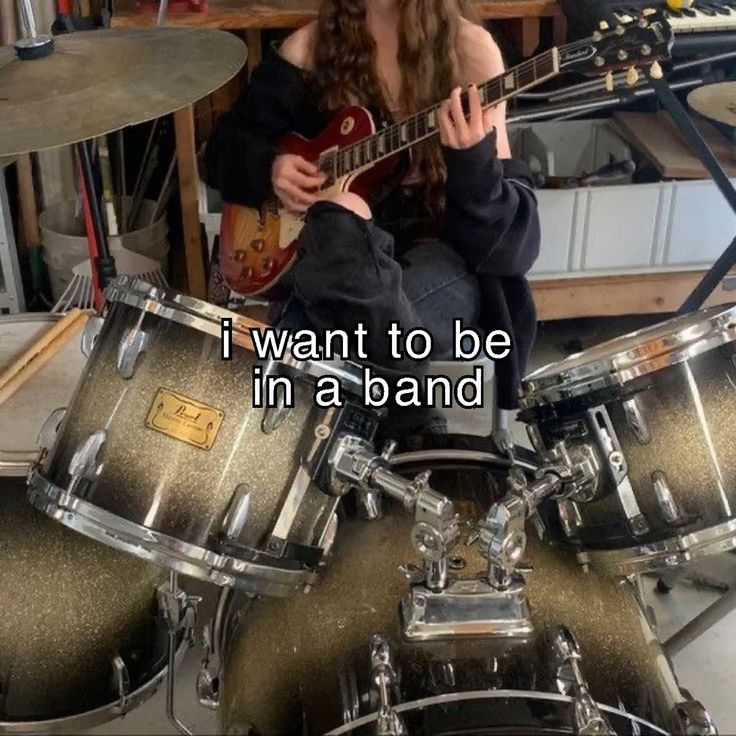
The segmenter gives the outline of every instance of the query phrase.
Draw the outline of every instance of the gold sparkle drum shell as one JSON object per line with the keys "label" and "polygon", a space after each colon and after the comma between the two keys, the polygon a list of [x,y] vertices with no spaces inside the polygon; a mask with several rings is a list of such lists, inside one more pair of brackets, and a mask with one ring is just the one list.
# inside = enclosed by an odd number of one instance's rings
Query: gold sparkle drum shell
{"label": "gold sparkle drum shell", "polygon": [[614,339],[533,372],[523,381],[522,418],[532,427],[537,451],[550,450],[561,440],[569,447],[589,445],[597,457],[601,469],[599,493],[592,499],[558,501],[555,514],[550,514],[550,535],[576,546],[588,556],[624,574],[674,567],[695,558],[736,548],[736,399],[736,307],[716,307],[672,319]]}
{"label": "gold sparkle drum shell", "polygon": [[[397,683],[390,691],[391,704],[411,735],[491,733],[566,734],[575,732],[574,701],[566,692],[550,643],[558,627],[567,627],[577,637],[582,655],[580,665],[591,695],[617,733],[659,734],[680,727],[680,709],[703,709],[682,692],[632,589],[597,573],[583,571],[570,551],[531,540],[527,560],[535,568],[526,581],[534,632],[521,638],[453,637],[430,641],[405,641],[398,608],[410,585],[399,565],[421,563],[410,541],[414,519],[396,505],[385,505],[383,519],[370,522],[347,516],[335,545],[334,556],[318,587],[307,596],[286,601],[232,599],[215,626],[222,659],[219,731],[226,734],[375,734],[379,708],[369,650],[376,634],[385,639],[392,654]],[[492,481],[484,472],[433,471],[433,487],[447,493],[466,519],[480,517],[491,502]],[[455,579],[476,578],[486,564],[473,547],[457,547],[451,560]]]}
{"label": "gold sparkle drum shell", "polygon": [[160,571],[153,566],[74,533],[50,520],[27,503],[24,478],[0,478],[0,689],[0,733],[75,733],[125,714],[155,692],[166,673],[166,627],[158,613],[156,589],[160,581]]}
{"label": "gold sparkle drum shell", "polygon": [[[252,593],[285,596],[308,589],[335,533],[335,499],[317,489],[315,476],[339,424],[355,422],[359,411],[347,406],[340,410],[314,407],[310,386],[296,377],[294,408],[255,408],[252,401],[255,355],[248,347],[250,322],[239,315],[167,289],[156,288],[139,280],[121,277],[108,289],[109,309],[94,349],[52,449],[30,476],[32,502],[58,521],[87,535],[148,560],[219,585],[239,587]],[[230,360],[221,359],[222,319],[230,319],[235,342]]]}

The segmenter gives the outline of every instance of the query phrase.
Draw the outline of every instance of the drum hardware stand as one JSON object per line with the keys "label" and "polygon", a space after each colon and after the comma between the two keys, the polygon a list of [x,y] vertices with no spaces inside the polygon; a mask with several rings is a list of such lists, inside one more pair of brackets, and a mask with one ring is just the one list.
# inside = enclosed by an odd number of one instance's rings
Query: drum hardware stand
{"label": "drum hardware stand", "polygon": [[177,641],[180,635],[187,640],[190,647],[193,643],[193,632],[196,621],[196,609],[202,598],[188,595],[178,587],[178,572],[171,570],[169,574],[169,580],[168,584],[161,585],[158,590],[158,602],[166,621],[168,630],[168,666],[166,678],[167,687],[166,694],[166,714],[171,725],[183,736],[192,736],[192,732],[176,718],[174,701],[175,689]]}
{"label": "drum hardware stand", "polygon": [[392,660],[391,651],[388,643],[381,635],[374,635],[372,639],[370,657],[373,683],[371,688],[378,701],[378,706],[375,730],[376,736],[405,736],[409,733],[405,724],[398,713],[391,707],[391,695],[398,683],[398,678]]}
{"label": "drum hardware stand", "polygon": [[559,626],[552,639],[553,656],[556,663],[556,678],[558,688],[561,694],[570,695],[574,703],[574,733],[580,736],[617,736],[591,695],[585,678],[582,673],[581,665],[582,657],[578,643],[571,631],[564,626]]}
{"label": "drum hardware stand", "polygon": [[488,583],[495,591],[506,591],[515,588],[523,590],[524,580],[517,570],[526,548],[526,535],[525,528],[527,520],[536,516],[536,509],[543,500],[550,497],[562,500],[589,501],[597,496],[601,469],[593,447],[583,445],[568,449],[562,441],[550,451],[544,454],[548,464],[541,467],[537,473],[537,479],[530,483],[519,469],[511,469],[508,480],[508,491],[503,498],[492,505],[485,519],[479,523],[476,535],[472,542],[478,544],[479,552],[488,562]]}
{"label": "drum hardware stand", "polygon": [[53,38],[47,35],[37,35],[35,19],[32,5],[30,0],[20,0],[19,4],[20,16],[23,25],[27,36],[16,41],[14,45],[19,59],[24,60],[30,60],[39,59],[48,55],[52,52],[54,44]]}
{"label": "drum hardware stand", "polygon": [[[88,195],[98,252],[95,264],[98,272],[100,288],[104,288],[116,275],[114,260],[110,253],[108,239],[93,173],[91,141],[82,141],[74,145],[79,157],[83,185]],[[51,54],[54,47],[54,39],[46,35],[38,35],[31,0],[20,0],[19,5],[22,22],[28,35],[15,43],[16,54],[23,61],[36,60]]]}
{"label": "drum hardware stand", "polygon": [[[661,74],[657,75],[649,72],[649,81],[663,107],[667,110],[690,147],[703,164],[729,205],[736,215],[736,191],[728,176],[695,125],[684,107]],[[680,307],[677,314],[686,314],[700,308],[716,287],[727,275],[736,262],[736,238],[732,241]]]}
{"label": "drum hardware stand", "polygon": [[223,664],[222,650],[223,636],[223,627],[226,623],[226,616],[232,596],[232,589],[223,587],[218,598],[217,609],[213,620],[204,627],[204,654],[200,669],[197,676],[196,687],[199,702],[201,706],[211,710],[218,710],[220,703],[220,675]]}

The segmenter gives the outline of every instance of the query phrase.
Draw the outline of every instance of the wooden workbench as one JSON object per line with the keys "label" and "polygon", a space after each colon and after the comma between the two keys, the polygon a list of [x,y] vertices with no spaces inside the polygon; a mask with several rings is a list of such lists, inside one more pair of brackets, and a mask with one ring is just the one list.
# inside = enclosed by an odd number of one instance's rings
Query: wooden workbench
{"label": "wooden workbench", "polygon": [[[207,12],[170,13],[166,25],[205,27],[244,32],[249,53],[247,65],[250,71],[261,61],[261,31],[265,29],[293,29],[306,24],[316,17],[319,0],[270,0],[266,3],[255,0],[209,0]],[[198,208],[196,148],[193,106],[176,112],[174,118],[188,288],[189,293],[199,298],[206,298],[206,280]],[[539,44],[541,18],[552,18],[554,43],[563,43],[566,32],[565,19],[557,0],[473,0],[471,6],[479,20],[518,20],[520,24],[519,45],[524,57],[533,54]],[[136,0],[115,0],[112,27],[151,27],[156,25],[156,15],[135,12]]]}

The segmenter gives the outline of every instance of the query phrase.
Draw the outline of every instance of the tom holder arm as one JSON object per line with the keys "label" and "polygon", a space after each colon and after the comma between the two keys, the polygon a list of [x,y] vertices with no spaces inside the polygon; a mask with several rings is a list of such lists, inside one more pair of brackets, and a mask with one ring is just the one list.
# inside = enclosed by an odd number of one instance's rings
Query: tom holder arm
{"label": "tom holder arm", "polygon": [[382,454],[376,454],[368,442],[362,438],[346,435],[334,447],[329,459],[332,492],[342,496],[352,488],[357,489],[367,515],[375,520],[380,514],[380,497],[384,495],[400,502],[409,512],[413,512],[415,521],[411,535],[413,545],[422,557],[425,583],[428,589],[437,592],[443,590],[447,584],[447,560],[449,553],[459,540],[460,532],[458,518],[451,500],[429,487],[430,471],[423,472],[412,479],[407,479],[390,470],[389,461],[396,445],[390,442]]}
{"label": "tom holder arm", "polygon": [[481,554],[488,562],[488,582],[495,590],[506,591],[515,583],[524,583],[517,569],[526,549],[526,522],[536,514],[537,507],[546,498],[589,501],[597,496],[599,483],[600,466],[594,450],[586,444],[569,450],[561,441],[545,457],[546,463],[538,470],[536,479],[530,483],[520,470],[512,469],[509,475],[507,493],[503,498],[492,505],[484,520],[479,523],[475,540]]}

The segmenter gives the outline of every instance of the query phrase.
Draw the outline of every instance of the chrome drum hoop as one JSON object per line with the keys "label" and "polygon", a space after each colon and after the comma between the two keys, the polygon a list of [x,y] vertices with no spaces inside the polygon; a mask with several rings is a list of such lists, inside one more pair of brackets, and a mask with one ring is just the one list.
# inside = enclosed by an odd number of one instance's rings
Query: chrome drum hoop
{"label": "chrome drum hoop", "polygon": [[[723,345],[736,342],[736,306],[730,307],[714,307],[682,317],[677,317],[630,334],[600,344],[561,361],[544,366],[525,377],[523,383],[522,408],[532,409],[608,388],[621,386],[635,379],[687,361]],[[621,348],[616,351],[616,343],[622,343]],[[586,353],[590,359],[585,361]]]}
{"label": "chrome drum hoop", "polygon": [[[156,693],[168,674],[168,666],[164,665],[160,671],[147,682],[126,697],[125,705],[121,708],[120,701],[115,701],[92,710],[64,717],[35,721],[0,721],[0,734],[60,734],[77,733],[109,722],[125,715],[144,703]],[[176,656],[176,666],[180,665],[189,646],[188,642],[184,636],[177,649]]]}
{"label": "chrome drum hoop", "polygon": [[105,294],[109,302],[120,302],[140,310],[203,332],[219,338],[222,333],[221,320],[226,318],[231,320],[233,332],[247,337],[250,332],[248,321],[236,313],[166,288],[156,286],[130,276],[119,276],[107,287]]}
{"label": "chrome drum hoop", "polygon": [[[397,713],[408,713],[412,711],[421,710],[435,705],[439,706],[476,700],[524,699],[565,703],[570,709],[574,708],[574,698],[560,694],[532,691],[502,690],[483,690],[439,695],[395,705],[392,710]],[[663,734],[668,734],[668,732],[645,720],[626,712],[601,703],[597,703],[598,708],[605,713],[616,715],[640,726],[644,726],[656,733]],[[338,736],[351,733],[357,729],[376,722],[378,716],[377,712],[354,720],[349,723],[328,732],[326,736]]]}
{"label": "chrome drum hoop", "polygon": [[676,568],[695,560],[736,549],[736,519],[728,522],[684,535],[676,536],[657,542],[615,550],[587,550],[578,554],[578,558],[581,564],[591,563],[600,565],[618,575],[626,577],[645,573],[666,571],[671,568]]}
{"label": "chrome drum hoop", "polygon": [[98,541],[146,560],[198,579],[218,585],[238,588],[248,593],[284,597],[303,592],[316,582],[316,572],[304,569],[292,569],[268,566],[222,554],[182,541],[131,522],[74,496],[45,479],[34,467],[28,475],[28,496],[30,503],[50,517],[70,528]]}

